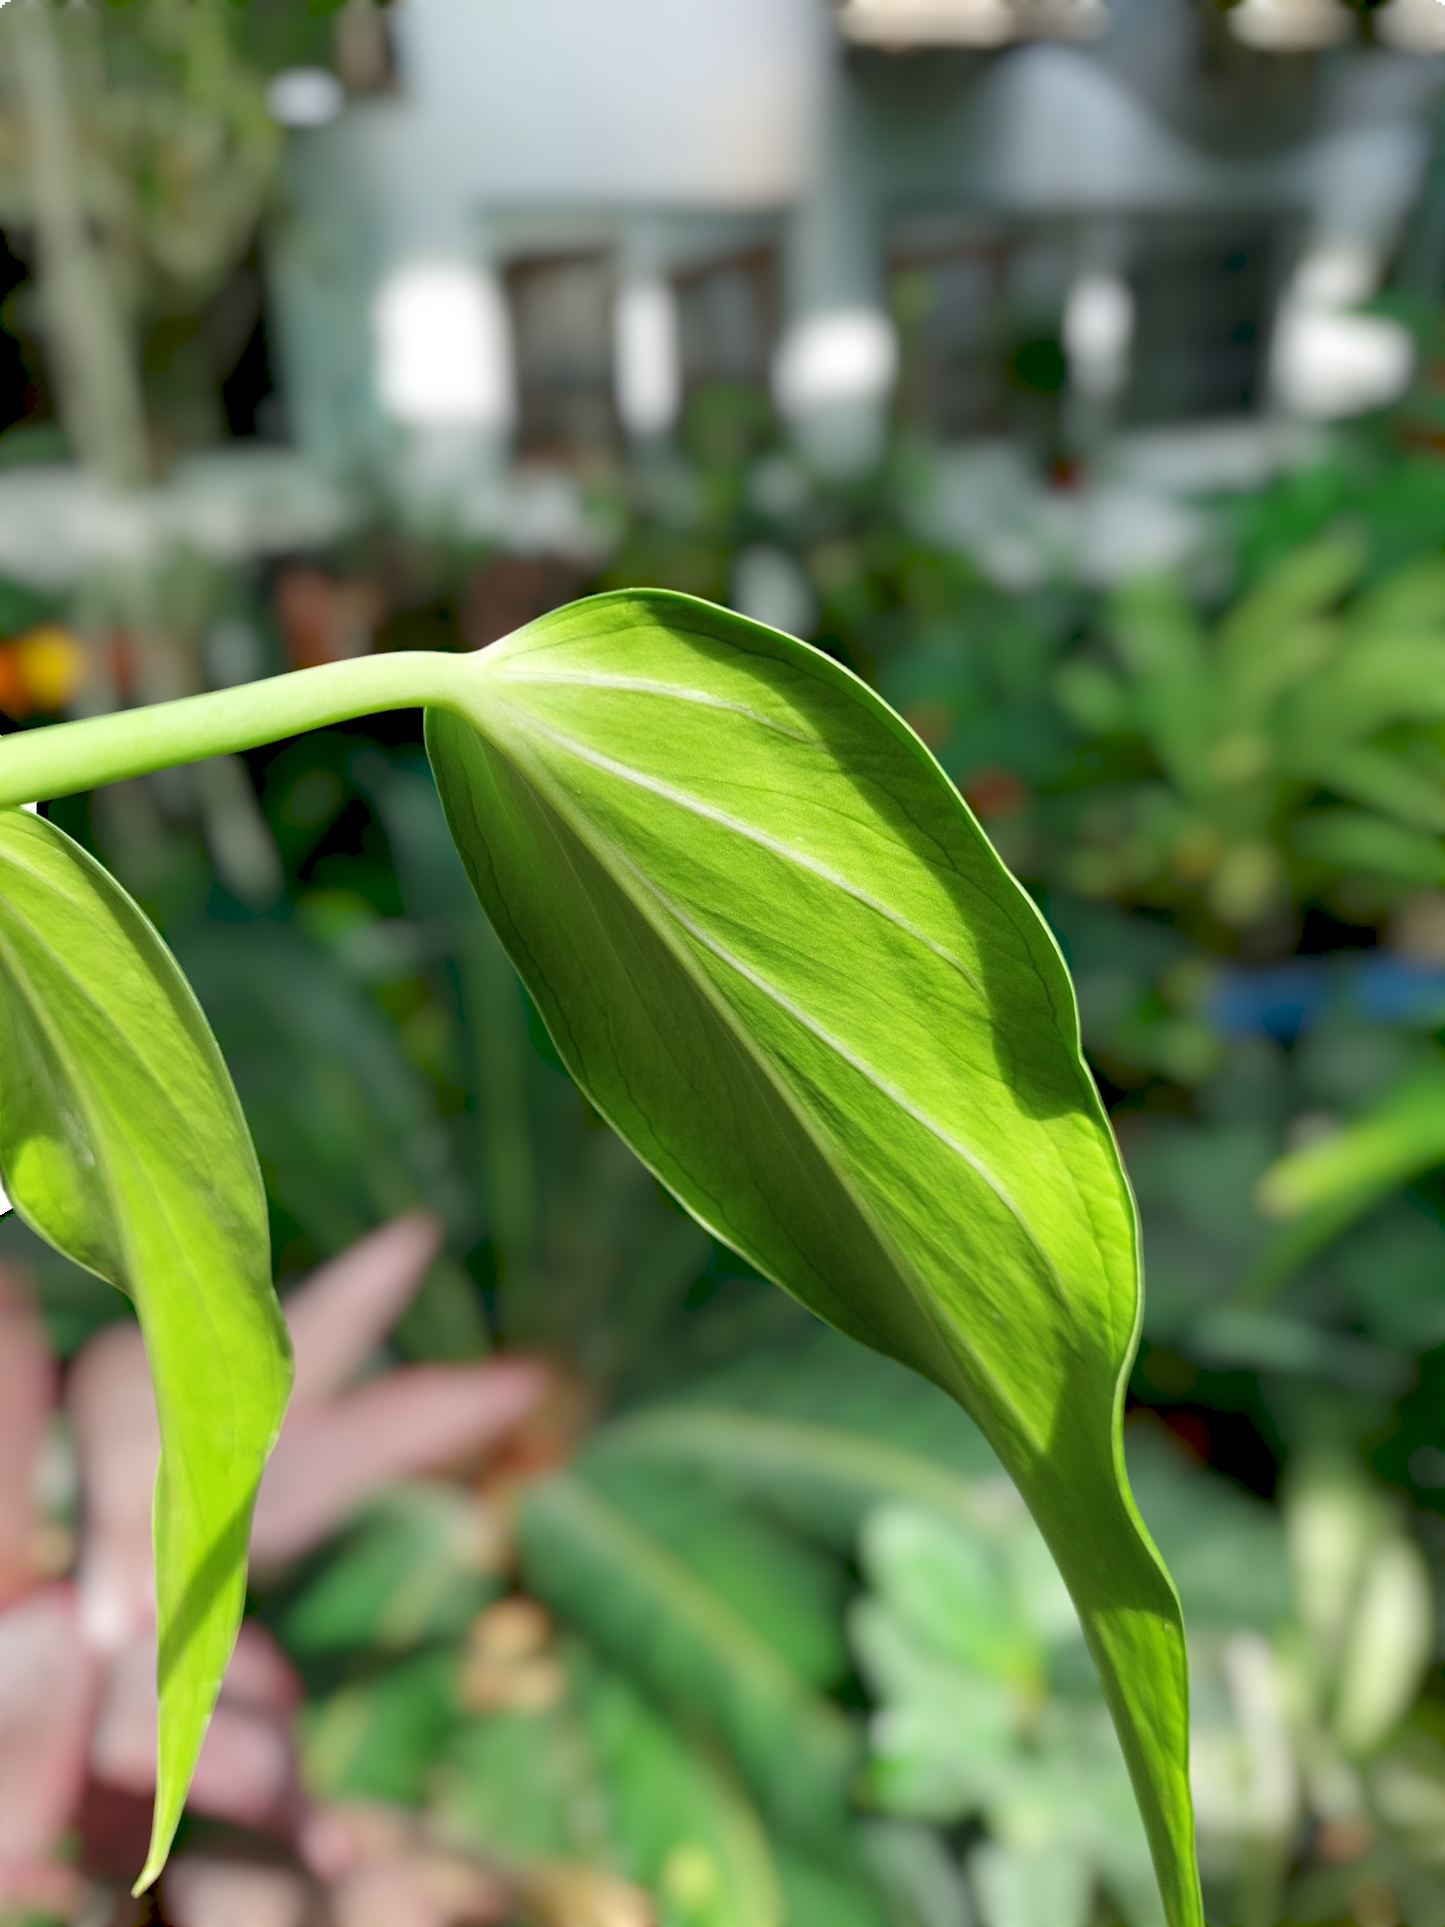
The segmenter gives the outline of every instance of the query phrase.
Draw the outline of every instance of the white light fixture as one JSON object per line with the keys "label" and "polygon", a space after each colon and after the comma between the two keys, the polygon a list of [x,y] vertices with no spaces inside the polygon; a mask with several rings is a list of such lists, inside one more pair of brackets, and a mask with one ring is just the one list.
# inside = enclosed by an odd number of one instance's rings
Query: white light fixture
{"label": "white light fixture", "polygon": [[1407,330],[1389,318],[1350,312],[1353,305],[1367,298],[1377,285],[1380,263],[1365,247],[1338,244],[1317,249],[1300,262],[1277,316],[1271,359],[1272,381],[1280,401],[1295,415],[1315,420],[1340,419],[1390,405],[1404,393],[1414,369],[1414,344]]}
{"label": "white light fixture", "polygon": [[381,288],[374,305],[377,392],[383,408],[398,422],[413,428],[467,428],[505,433],[514,416],[513,370],[508,316],[496,279],[476,263],[445,261],[411,264],[394,272]]}
{"label": "white light fixture", "polygon": [[1320,310],[1303,309],[1280,317],[1276,350],[1277,385],[1282,399],[1295,414],[1318,420],[1343,418],[1387,406],[1398,399],[1408,385],[1413,367],[1413,344],[1406,330],[1386,318]]}
{"label": "white light fixture", "polygon": [[1290,302],[1317,308],[1340,309],[1366,301],[1378,286],[1382,263],[1373,251],[1361,245],[1337,242],[1316,248],[1302,258],[1294,272],[1288,292]]}
{"label": "white light fixture", "polygon": [[775,398],[781,411],[789,420],[822,410],[873,402],[886,396],[895,378],[898,354],[896,336],[887,318],[876,310],[859,308],[806,317],[789,331],[779,351],[773,376]]}
{"label": "white light fixture", "polygon": [[1372,17],[1372,25],[1377,38],[1397,52],[1426,56],[1445,52],[1445,4],[1440,0],[1388,0],[1387,4],[1376,10]]}
{"label": "white light fixture", "polygon": [[338,77],[327,69],[318,67],[296,67],[283,70],[272,77],[265,90],[266,109],[271,119],[281,125],[296,130],[313,129],[326,125],[337,118],[345,104],[345,89]]}
{"label": "white light fixture", "polygon": [[785,550],[770,544],[749,544],[738,553],[733,564],[729,599],[732,607],[753,620],[795,636],[807,637],[817,617],[817,603],[811,586],[799,563]]}
{"label": "white light fixture", "polygon": [[990,48],[1023,39],[1092,40],[1109,25],[1109,10],[1104,0],[842,0],[837,19],[844,36],[855,43],[895,47],[951,45]]}
{"label": "white light fixture", "polygon": [[897,369],[899,347],[889,317],[873,308],[843,308],[803,317],[789,327],[774,359],[772,384],[775,402],[807,464],[818,472],[839,478],[866,473],[880,458],[886,441],[890,397]]}
{"label": "white light fixture", "polygon": [[1080,277],[1070,288],[1065,305],[1062,324],[1063,342],[1068,359],[1070,382],[1077,392],[1092,399],[1108,399],[1121,392],[1127,376],[1129,350],[1134,330],[1135,306],[1131,290],[1119,276],[1093,271]]}
{"label": "white light fixture", "polygon": [[614,315],[614,374],[618,412],[625,430],[644,440],[665,433],[676,421],[680,407],[682,383],[680,339],[676,299],[671,284],[660,279],[625,283],[618,294]]}
{"label": "white light fixture", "polygon": [[1259,50],[1285,54],[1313,52],[1338,44],[1354,31],[1355,17],[1342,0],[1243,0],[1227,14],[1231,33],[1244,44]]}

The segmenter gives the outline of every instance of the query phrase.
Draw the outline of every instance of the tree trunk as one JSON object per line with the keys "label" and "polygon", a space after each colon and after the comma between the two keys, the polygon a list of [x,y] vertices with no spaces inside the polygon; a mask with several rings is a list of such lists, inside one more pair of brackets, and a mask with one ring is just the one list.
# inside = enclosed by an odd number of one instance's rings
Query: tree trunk
{"label": "tree trunk", "polygon": [[46,0],[18,0],[5,23],[14,40],[13,73],[27,134],[43,314],[63,423],[80,462],[118,489],[141,486],[149,479],[150,462],[140,388],[123,315],[84,210],[75,124],[67,92],[64,62],[55,20]]}

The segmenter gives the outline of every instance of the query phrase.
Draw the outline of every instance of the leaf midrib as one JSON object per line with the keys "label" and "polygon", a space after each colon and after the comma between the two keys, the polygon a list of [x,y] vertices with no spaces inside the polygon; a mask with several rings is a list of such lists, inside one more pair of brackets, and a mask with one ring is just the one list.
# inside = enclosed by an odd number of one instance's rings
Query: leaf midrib
{"label": "leaf midrib", "polygon": [[[594,832],[635,880],[639,895],[650,895],[670,919],[739,976],[748,981],[969,1167],[1005,1206],[1041,1262],[1057,1301],[1067,1307],[1067,1294],[1051,1255],[1008,1189],[983,1158],[903,1094],[894,1084],[777,987],[726,949],[638,868],[610,835],[598,827]],[[532,732],[597,768],[789,858],[879,914],[925,946],[960,973],[982,997],[982,988],[959,959],[888,907],[850,884],[847,879],[684,791],[586,747],[528,716],[527,723]]]}
{"label": "leaf midrib", "polygon": [[[532,731],[578,759],[764,848],[844,893],[892,924],[954,970],[969,986],[983,1005],[982,1018],[992,1026],[992,1016],[982,984],[963,960],[928,936],[901,912],[857,886],[827,864],[689,792],[584,745],[527,714]],[[815,737],[802,739],[817,748]]]}
{"label": "leaf midrib", "polygon": [[[886,920],[919,943],[961,976],[982,1001],[981,1021],[996,1030],[995,1018],[980,981],[963,961],[916,926],[898,910],[857,888],[846,878],[815,859],[684,790],[586,746],[523,710],[525,729],[588,764],[736,834],[812,873]],[[1057,1301],[1067,1303],[1067,1290],[1051,1255],[1023,1212],[982,1159],[932,1120],[904,1104],[932,1134],[961,1157],[997,1195],[1016,1220],[1043,1265]],[[499,678],[519,682],[553,683],[571,680],[570,676],[552,671],[533,674],[520,673],[509,657]],[[1092,1226],[1093,1212],[1069,1159],[1060,1155],[1060,1169],[1078,1201],[1081,1213]],[[1097,1097],[1091,1079],[1081,1065],[1081,1102],[1085,1105]],[[864,685],[845,684],[845,692],[854,702],[871,694]],[[1136,1278],[1131,1324],[1138,1325],[1137,1254],[1134,1259]],[[860,1070],[889,1095],[881,1076],[860,1066]],[[617,687],[645,686],[640,679],[617,678]],[[1078,1020],[1074,1013],[1073,1055],[1079,1055]],[[1127,1189],[1127,1181],[1116,1161],[1112,1176]],[[839,1049],[835,1041],[815,1031],[830,1048]],[[954,866],[950,866],[961,883],[971,881]],[[1040,925],[1048,943],[1054,941],[1044,925]],[[698,938],[721,955],[721,951],[705,938]],[[656,888],[641,878],[644,890]],[[668,909],[685,921],[671,904]],[[1031,958],[1028,967],[1038,973]],[[761,982],[758,987],[771,994]],[[1048,985],[1041,985],[1048,997]]]}
{"label": "leaf midrib", "polygon": [[[653,914],[652,903],[663,901],[611,839],[579,812],[563,787],[553,781],[545,763],[529,755],[524,743],[509,745],[493,724],[484,731],[487,740],[541,796],[599,863],[622,896],[670,954],[696,993],[773,1091],[815,1151],[906,1288],[916,1312],[939,1339],[947,1356],[957,1358],[962,1342],[959,1332],[941,1322],[930,1292],[913,1265],[879,1223],[848,1171],[839,1168],[834,1152],[792,1088],[766,1055],[757,1052],[740,1016],[677,939],[671,919]],[[1003,1394],[971,1346],[962,1346],[970,1375],[975,1372],[993,1387],[994,1394],[1038,1450],[1038,1444],[1013,1396]],[[710,1234],[739,1250],[767,1274],[771,1267],[755,1252],[746,1251],[733,1234],[703,1221]],[[641,895],[628,886],[629,876],[640,886]],[[607,863],[598,846],[615,860]],[[649,1165],[663,1183],[663,1174]]]}

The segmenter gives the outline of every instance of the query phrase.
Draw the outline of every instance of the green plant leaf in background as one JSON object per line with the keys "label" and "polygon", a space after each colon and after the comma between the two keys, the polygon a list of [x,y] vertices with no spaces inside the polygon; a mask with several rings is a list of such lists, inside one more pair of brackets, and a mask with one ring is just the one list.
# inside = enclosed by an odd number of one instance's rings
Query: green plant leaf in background
{"label": "green plant leaf in background", "polygon": [[788,1663],[770,1638],[661,1540],[575,1476],[562,1474],[531,1490],[519,1518],[520,1569],[530,1590],[566,1621],[582,1627],[595,1647],[616,1665],[632,1667],[655,1701],[670,1708],[686,1728],[699,1729],[724,1745],[769,1818],[803,1845],[824,1848],[845,1828],[848,1782],[858,1763],[853,1735],[838,1706],[810,1691],[797,1667]]}
{"label": "green plant leaf in background", "polygon": [[457,703],[428,712],[428,746],[448,817],[475,887],[579,1084],[641,1157],[707,1227],[837,1327],[936,1380],[973,1415],[1021,1488],[1075,1597],[1134,1778],[1171,1927],[1201,1922],[1187,1771],[1187,1674],[1178,1598],[1134,1510],[1123,1471],[1119,1410],[1141,1312],[1136,1217],[1111,1134],[1081,1055],[1072,986],[1048,931],[924,746],[871,691],[816,650],[712,606],[664,592],[626,592],[589,600],[543,618],[469,663]]}
{"label": "green plant leaf in background", "polygon": [[125,892],[62,832],[30,814],[0,811],[0,1172],[19,1215],[67,1256],[127,1292],[137,1307],[151,1365],[162,1444],[154,1513],[158,1634],[159,1760],[151,1848],[137,1891],[158,1874],[175,1829],[241,1615],[251,1513],[262,1470],[285,1408],[291,1374],[289,1342],[270,1283],[266,1202],[244,1118],[205,1018],[168,950]]}
{"label": "green plant leaf in background", "polygon": [[1428,1061],[1382,1094],[1366,1114],[1329,1134],[1282,1156],[1260,1177],[1255,1197],[1260,1211],[1278,1227],[1235,1287],[1235,1303],[1257,1305],[1275,1294],[1308,1259],[1398,1188],[1445,1159],[1445,1062]]}

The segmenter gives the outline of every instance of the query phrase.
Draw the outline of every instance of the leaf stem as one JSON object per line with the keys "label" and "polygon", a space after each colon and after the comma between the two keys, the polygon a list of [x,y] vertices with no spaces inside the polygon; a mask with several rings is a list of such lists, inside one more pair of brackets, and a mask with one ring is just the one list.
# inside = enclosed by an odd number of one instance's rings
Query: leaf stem
{"label": "leaf stem", "polygon": [[70,794],[179,764],[244,750],[361,715],[422,705],[459,709],[472,659],[438,652],[399,651],[306,669],[217,692],[18,733],[0,740],[0,808]]}

